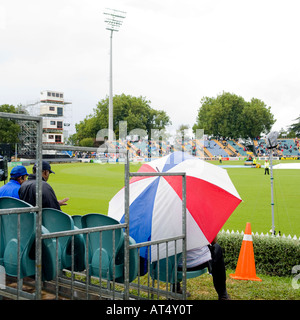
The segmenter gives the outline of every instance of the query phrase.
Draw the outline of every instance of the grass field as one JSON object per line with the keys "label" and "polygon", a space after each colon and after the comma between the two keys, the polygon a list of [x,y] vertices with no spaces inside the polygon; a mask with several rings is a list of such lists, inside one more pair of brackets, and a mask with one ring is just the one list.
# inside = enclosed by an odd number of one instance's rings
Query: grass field
{"label": "grass field", "polygon": [[[71,215],[76,214],[84,214],[93,212],[107,214],[109,201],[124,185],[124,165],[119,164],[72,163],[74,164],[53,164],[52,167],[56,174],[52,174],[48,182],[52,185],[57,195],[58,199],[69,197],[68,205],[63,207],[63,211]],[[243,201],[234,212],[225,224],[224,229],[243,231],[247,222],[251,222],[252,232],[267,233],[271,228],[272,223],[271,204],[271,195],[270,176],[264,174],[264,169],[260,168],[226,168],[226,169]],[[273,170],[274,176],[274,203],[275,227],[276,231],[280,230],[282,234],[300,237],[300,218],[299,211],[300,197],[300,170]],[[133,172],[139,170],[140,164],[131,164],[129,169]],[[243,161],[224,162],[223,164],[242,165]],[[210,161],[214,164],[218,165],[218,161]],[[28,172],[31,173],[31,168],[28,168]]]}
{"label": "grass field", "polygon": [[[49,182],[55,190],[58,199],[66,197],[69,197],[68,205],[62,208],[66,213],[72,214],[78,214],[82,215],[88,213],[98,213],[107,214],[109,201],[124,185],[124,166],[120,165],[104,164],[106,165],[87,163],[77,163],[73,164],[53,164],[52,168],[55,173],[50,176]],[[135,170],[139,170],[137,166]]]}
{"label": "grass field", "polygon": [[[288,277],[279,277],[256,274],[262,281],[235,280],[230,278],[229,274],[234,272],[234,270],[226,270],[226,285],[228,293],[232,300],[300,300],[300,289],[294,289],[292,285],[292,279]],[[197,278],[187,280],[187,289],[191,294],[190,300],[215,300],[218,298],[213,285],[212,276],[207,273]]]}
{"label": "grass field", "polygon": [[[272,223],[271,194],[271,189],[270,176],[264,174],[264,169],[252,168],[247,169],[239,168],[235,169],[227,169],[231,178],[243,201],[231,216],[224,227],[225,229],[244,230],[247,221],[251,223],[252,231],[262,233],[266,233],[271,229]],[[279,230],[286,235],[295,235],[300,236],[299,193],[300,195],[300,171],[287,169],[285,170],[273,170],[274,176],[274,204],[275,229],[278,233]]]}
{"label": "grass field", "polygon": [[[109,200],[124,186],[124,165],[118,164],[110,164],[104,165],[88,163],[76,163],[72,164],[53,164],[52,169],[57,173],[50,176],[49,182],[53,187],[59,199],[69,197],[68,205],[62,208],[64,212],[71,214],[102,213],[107,214]],[[224,226],[224,229],[243,231],[247,222],[251,222],[252,232],[268,232],[271,227],[271,207],[270,176],[264,176],[264,170],[251,168],[227,168],[228,172],[243,201],[231,216]],[[274,170],[275,198],[275,219],[276,229],[280,229],[282,233],[300,236],[299,202],[300,186],[300,170]],[[234,300],[273,300],[300,299],[300,289],[296,290],[291,286],[292,277],[274,277],[258,274],[263,282],[233,280],[227,276],[227,285],[229,293]],[[188,280],[187,290],[191,292],[191,300],[212,300],[217,299],[211,276],[207,274],[198,278]],[[130,165],[132,172],[137,171],[141,165]],[[233,162],[225,164],[233,164],[240,165],[244,162]],[[227,275],[235,271],[227,270]],[[31,174],[31,167],[27,171]],[[218,165],[217,160],[214,164]]]}
{"label": "grass field", "polygon": [[[107,214],[109,200],[124,186],[124,166],[120,164],[107,164],[103,165],[86,163],[79,163],[75,164],[53,164],[52,167],[56,174],[51,176],[49,182],[53,186],[58,198],[69,197],[70,199],[67,206],[63,207],[64,212],[71,214],[84,214],[94,212]],[[250,221],[253,232],[266,233],[270,230],[272,225],[270,176],[264,174],[264,169],[260,168],[226,168],[227,171],[231,178],[243,201],[234,212],[224,226],[225,230],[244,230],[246,223]],[[300,170],[273,170],[274,174],[274,202],[275,230],[280,230],[282,234],[300,237],[300,218],[299,214],[300,174]],[[131,164],[130,171],[137,171],[140,165]],[[237,161],[232,164],[242,164]]]}

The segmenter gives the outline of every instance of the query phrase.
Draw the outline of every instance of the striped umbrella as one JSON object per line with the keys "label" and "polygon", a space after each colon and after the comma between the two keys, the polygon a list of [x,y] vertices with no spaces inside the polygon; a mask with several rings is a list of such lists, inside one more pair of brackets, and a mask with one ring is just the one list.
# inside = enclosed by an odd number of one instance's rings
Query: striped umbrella
{"label": "striped umbrella", "polygon": [[[210,244],[229,217],[242,200],[234,186],[226,170],[183,152],[176,152],[142,165],[137,172],[165,172],[169,173],[180,172],[186,172],[187,250]],[[182,234],[182,176],[146,176],[144,177],[133,177],[130,181],[130,188],[129,227],[130,235],[138,243],[153,240],[159,240],[171,237],[175,237]],[[124,223],[124,187],[110,200],[108,215]],[[156,246],[151,246],[151,261],[157,261]],[[175,245],[173,241],[168,246],[168,255],[175,254]],[[166,250],[163,246],[159,248],[159,259],[166,257]],[[142,257],[147,258],[147,251],[145,247],[139,252]],[[182,251],[181,240],[176,246],[177,254]]]}

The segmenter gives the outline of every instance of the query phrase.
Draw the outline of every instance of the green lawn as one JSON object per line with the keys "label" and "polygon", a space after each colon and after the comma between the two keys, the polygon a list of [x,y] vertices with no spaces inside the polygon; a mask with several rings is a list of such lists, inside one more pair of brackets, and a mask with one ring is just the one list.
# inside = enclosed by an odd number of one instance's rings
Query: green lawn
{"label": "green lawn", "polygon": [[[77,163],[75,164],[53,164],[52,167],[56,174],[50,176],[49,183],[53,186],[58,198],[69,197],[70,199],[67,206],[63,207],[64,212],[71,214],[84,214],[93,212],[107,214],[109,200],[124,186],[124,165],[118,164],[104,164]],[[252,232],[265,233],[270,230],[272,225],[270,176],[264,175],[264,169],[260,168],[226,168],[243,201],[231,216],[224,226],[225,230],[244,230],[247,222],[251,222]],[[288,234],[300,236],[299,202],[300,186],[300,170],[274,170],[274,207],[275,223],[276,231],[280,230],[282,234],[288,235]],[[140,165],[130,165],[131,171],[137,171]]]}
{"label": "green lawn", "polygon": [[[271,189],[270,176],[264,175],[264,169],[257,168],[241,169],[227,169],[230,176],[243,201],[228,220],[224,227],[225,229],[244,230],[247,221],[251,223],[252,231],[262,233],[266,233],[271,229],[272,223],[271,194]],[[274,170],[274,204],[275,230],[285,234],[287,236],[288,234],[300,236],[299,201],[300,187],[299,183],[300,179],[300,170]]]}
{"label": "green lawn", "polygon": [[[109,200],[124,186],[124,165],[116,164],[103,165],[97,164],[80,163],[76,164],[67,164],[51,165],[56,174],[51,176],[49,181],[57,193],[58,198],[70,197],[68,206],[64,207],[64,211],[70,214],[84,214],[92,212],[107,214]],[[251,222],[252,232],[268,232],[271,227],[271,199],[270,176],[264,176],[264,169],[240,168],[227,168],[228,172],[243,201],[225,224],[224,229],[243,231],[247,222]],[[275,225],[279,227],[282,233],[300,236],[299,202],[300,186],[300,170],[274,170],[275,200]],[[292,277],[275,277],[258,274],[262,282],[229,279],[229,273],[234,273],[234,270],[227,270],[227,288],[232,300],[300,300],[300,290],[292,287]],[[191,294],[190,300],[214,300],[218,298],[214,288],[211,275],[206,274],[198,278],[188,280],[187,289]],[[131,171],[137,171],[141,165],[130,165]],[[243,162],[233,162],[229,164],[242,164]]]}
{"label": "green lawn", "polygon": [[[48,181],[53,187],[59,199],[69,197],[68,205],[62,208],[64,212],[70,214],[107,213],[109,200],[124,186],[124,164],[110,164],[74,163],[72,164],[53,164],[52,168],[55,172]],[[251,222],[252,231],[261,233],[269,231],[271,227],[271,217],[270,176],[264,176],[264,169],[244,168],[227,168],[228,172],[243,201],[225,224],[224,229],[243,231],[247,222]],[[300,170],[274,170],[275,198],[275,221],[276,229],[280,229],[282,233],[300,236],[299,202],[300,180]],[[234,280],[227,277],[227,283],[228,291],[232,298],[240,300],[275,299],[300,299],[300,289],[296,290],[292,286],[292,277],[274,277],[257,274],[264,281],[258,282]],[[198,278],[188,280],[188,289],[192,294],[191,299],[217,299],[211,276],[205,275]],[[131,165],[131,171],[137,171],[140,165]],[[223,164],[241,164],[244,162],[231,162]],[[227,274],[235,272],[233,270],[227,270]],[[32,173],[29,167],[27,172]],[[213,163],[218,165],[217,161]]]}
{"label": "green lawn", "polygon": [[105,165],[89,163],[78,163],[74,164],[53,164],[52,167],[55,174],[51,175],[48,182],[51,184],[55,191],[58,199],[66,197],[69,197],[68,205],[62,208],[64,212],[71,214],[78,214],[82,215],[88,213],[98,213],[107,214],[109,201],[124,185],[124,165],[105,164]]}
{"label": "green lawn", "polygon": [[[107,214],[109,201],[124,185],[124,165],[117,164],[74,163],[72,164],[53,164],[52,167],[56,174],[52,174],[48,182],[52,185],[57,195],[58,199],[69,197],[68,205],[61,209],[70,215],[77,214],[84,214],[93,212]],[[244,231],[247,222],[251,222],[252,232],[265,233],[271,229],[272,222],[271,216],[271,197],[270,176],[264,175],[264,169],[260,168],[228,168],[226,169],[230,176],[243,201],[234,212],[223,227],[225,230]],[[282,234],[294,236],[300,237],[300,227],[299,208],[300,200],[299,196],[300,192],[300,170],[273,170],[274,174],[274,200],[275,204],[274,209],[276,231],[280,230]],[[130,164],[130,171],[137,171],[140,166],[139,164]],[[230,162],[223,162],[223,164],[238,165],[243,164],[243,161],[234,161]],[[218,161],[211,162],[218,165]],[[31,168],[28,168],[28,172],[31,173]]]}
{"label": "green lawn", "polygon": [[[293,279],[290,277],[283,277],[269,276],[261,274],[256,274],[262,281],[235,280],[230,278],[228,274],[236,272],[233,270],[226,270],[227,279],[226,282],[227,290],[232,300],[300,300],[300,289],[294,288],[292,284]],[[214,300],[218,299],[216,292],[213,285],[212,276],[207,273],[200,277],[192,279],[188,279],[187,284],[187,289],[191,294],[190,300]]]}

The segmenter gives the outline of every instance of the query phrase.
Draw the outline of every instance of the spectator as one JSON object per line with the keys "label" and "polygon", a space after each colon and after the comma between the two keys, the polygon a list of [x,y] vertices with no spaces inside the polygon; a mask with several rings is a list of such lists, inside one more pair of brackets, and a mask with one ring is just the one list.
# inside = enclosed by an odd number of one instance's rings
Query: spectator
{"label": "spectator", "polygon": [[[226,287],[226,275],[224,259],[221,246],[217,242],[217,236],[213,241],[211,245],[200,248],[196,248],[192,250],[187,250],[187,261],[186,263],[187,267],[187,271],[191,271],[200,270],[207,267],[213,278],[213,283],[216,291],[218,295],[219,300],[230,300]],[[176,289],[174,285],[172,290],[181,293],[180,282],[176,283]],[[179,269],[183,266],[181,261],[179,264]]]}
{"label": "spectator", "polygon": [[21,165],[20,165],[13,167],[10,173],[10,181],[6,184],[0,188],[0,197],[9,196],[9,197],[13,197],[19,199],[19,195],[18,192],[20,188],[22,183],[26,181],[28,175],[27,171],[25,167]]}
{"label": "spectator", "polygon": [[268,160],[265,160],[265,174],[264,172],[265,176],[267,173],[269,176],[269,165],[270,165]]}
{"label": "spectator", "polygon": [[[69,198],[65,198],[62,200],[58,200],[53,189],[47,182],[51,173],[55,174],[51,169],[51,167],[49,163],[45,161],[42,161],[42,208],[52,208],[56,209],[61,210],[61,206],[66,205]],[[28,180],[24,183],[22,185],[19,191],[20,200],[21,199],[34,206],[36,205],[36,164],[33,167],[33,174],[28,175]]]}

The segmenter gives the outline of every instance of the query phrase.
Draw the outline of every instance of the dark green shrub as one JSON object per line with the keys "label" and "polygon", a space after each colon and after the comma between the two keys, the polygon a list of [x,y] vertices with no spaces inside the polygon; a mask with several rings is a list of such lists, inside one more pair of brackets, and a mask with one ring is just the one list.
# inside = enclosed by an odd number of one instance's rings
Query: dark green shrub
{"label": "dark green shrub", "polygon": [[[292,267],[296,265],[300,265],[300,241],[281,237],[253,236],[254,257],[255,257],[256,272],[268,275],[281,276],[290,276],[291,274]],[[226,268],[235,270],[243,238],[243,235],[237,234],[219,233],[218,238],[218,242],[224,251],[224,257]]]}

